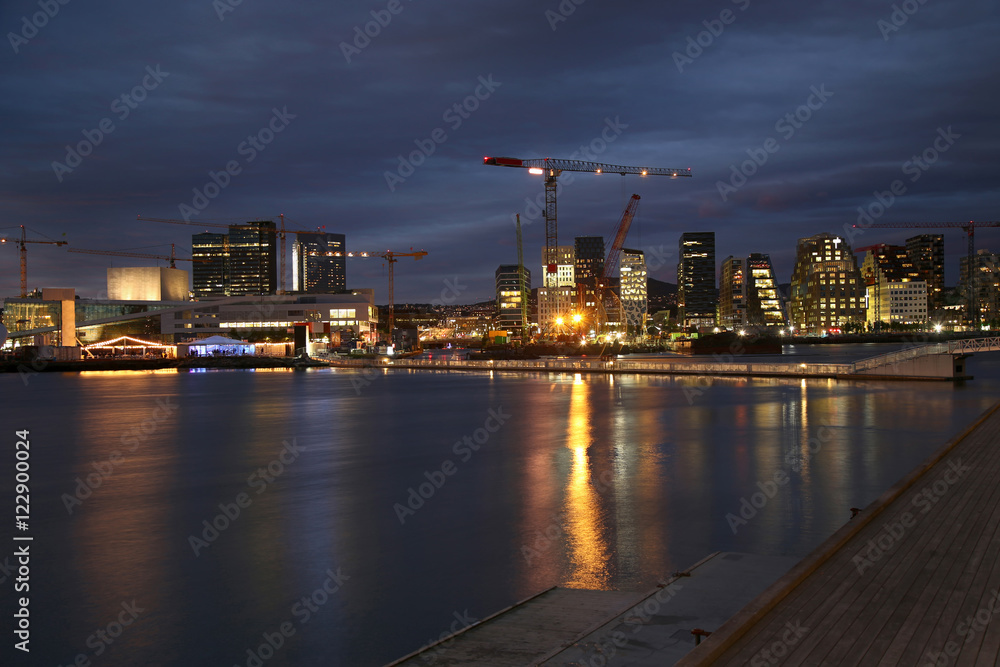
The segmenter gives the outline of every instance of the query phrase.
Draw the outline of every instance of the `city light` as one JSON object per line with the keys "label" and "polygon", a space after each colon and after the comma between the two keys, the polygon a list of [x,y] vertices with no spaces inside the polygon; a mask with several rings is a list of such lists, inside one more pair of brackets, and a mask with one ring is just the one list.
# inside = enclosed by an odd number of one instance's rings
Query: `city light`
{"label": "city light", "polygon": [[556,325],[561,326],[564,324],[564,319],[561,317],[557,317],[555,320]]}
{"label": "city light", "polygon": [[544,173],[543,169],[535,167],[531,168],[528,169],[529,173],[535,175],[541,175]]}
{"label": "city light", "polygon": [[572,319],[574,323],[579,323],[582,319],[582,315],[578,314],[580,313],[577,313],[573,314]]}
{"label": "city light", "polygon": [[935,324],[934,327],[934,331],[939,333],[941,332],[943,328],[942,324]]}

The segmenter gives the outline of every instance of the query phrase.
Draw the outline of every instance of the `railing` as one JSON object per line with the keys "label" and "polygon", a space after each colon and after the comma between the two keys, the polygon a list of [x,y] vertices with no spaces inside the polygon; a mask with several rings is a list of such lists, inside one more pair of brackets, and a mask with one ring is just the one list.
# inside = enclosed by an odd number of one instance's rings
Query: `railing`
{"label": "railing", "polygon": [[1000,337],[989,337],[985,338],[964,339],[949,342],[949,353],[955,354],[968,353],[979,351],[995,351],[1000,350]]}
{"label": "railing", "polygon": [[901,362],[933,354],[944,354],[949,353],[949,343],[937,343],[933,344],[920,345],[855,361],[852,368],[855,373]]}

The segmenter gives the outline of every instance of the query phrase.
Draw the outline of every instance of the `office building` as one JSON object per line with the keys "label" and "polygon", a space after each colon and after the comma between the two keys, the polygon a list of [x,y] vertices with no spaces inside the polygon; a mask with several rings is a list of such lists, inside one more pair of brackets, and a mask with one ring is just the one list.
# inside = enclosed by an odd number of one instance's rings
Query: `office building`
{"label": "office building", "polygon": [[743,260],[729,255],[721,264],[719,285],[718,324],[727,329],[739,329],[747,324],[746,304],[746,285]]}
{"label": "office building", "polygon": [[848,243],[842,238],[825,232],[812,237],[799,239],[791,287],[791,323],[801,332],[827,333],[831,328],[862,327],[866,317],[864,283],[855,257]]}
{"label": "office building", "polygon": [[194,298],[275,294],[278,287],[276,225],[270,221],[255,221],[229,227],[228,234],[204,233],[192,235],[193,281]]}
{"label": "office building", "polygon": [[556,267],[557,269],[555,273],[548,273],[546,259],[546,250],[543,246],[541,255],[542,261],[542,273],[545,277],[544,284],[545,287],[552,287],[575,286],[574,246],[567,245],[565,246],[558,246],[556,250]]}
{"label": "office building", "polygon": [[928,287],[929,306],[932,311],[944,305],[943,298],[943,292],[945,283],[944,264],[944,238],[942,234],[921,234],[916,236],[906,239],[906,247],[910,260],[917,272],[917,279],[925,282]]}
{"label": "office building", "polygon": [[621,318],[631,332],[640,333],[645,333],[645,327],[648,303],[647,296],[647,284],[648,274],[644,253],[640,250],[627,249],[623,248],[621,253],[620,266],[620,279],[619,283],[622,314]]}
{"label": "office building", "polygon": [[788,325],[786,312],[769,255],[760,253],[751,253],[746,260],[747,304],[747,323],[756,327],[783,327]]}
{"label": "office building", "polygon": [[521,297],[523,287],[525,298],[530,294],[530,273],[526,267],[519,274],[519,266],[515,265],[500,265],[495,273],[497,314],[498,320],[497,325],[499,329],[511,332],[520,332],[523,326],[528,324],[522,322]]}
{"label": "office building", "polygon": [[538,289],[538,323],[540,331],[547,333],[558,333],[567,329],[573,314],[577,312],[576,303],[576,286],[563,286],[561,287],[542,287]]}
{"label": "office building", "polygon": [[884,281],[867,286],[867,320],[871,329],[876,330],[883,324],[922,324],[928,322],[928,299],[926,282],[920,281],[898,281],[892,282]]}
{"label": "office building", "polygon": [[[1000,317],[1000,256],[985,249],[979,249],[973,259],[975,285],[973,287],[975,306],[979,312],[979,323],[984,324]],[[968,258],[963,256],[960,260],[960,280],[958,293],[963,302],[968,302],[970,292],[969,283]],[[966,320],[969,321],[972,310],[967,308]]]}
{"label": "office building", "polygon": [[715,284],[715,232],[688,232],[681,235],[679,242],[678,287],[678,321],[683,328],[714,326],[717,302]]}
{"label": "office building", "polygon": [[301,293],[338,293],[346,290],[346,246],[345,235],[318,232],[306,234],[298,233],[292,247],[292,290]]}

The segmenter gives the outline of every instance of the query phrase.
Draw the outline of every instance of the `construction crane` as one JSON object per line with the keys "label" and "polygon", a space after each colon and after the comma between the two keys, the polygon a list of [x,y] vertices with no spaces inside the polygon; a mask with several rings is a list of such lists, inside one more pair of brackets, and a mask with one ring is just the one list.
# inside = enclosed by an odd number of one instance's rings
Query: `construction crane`
{"label": "construction crane", "polygon": [[388,294],[389,298],[388,311],[388,334],[391,340],[394,323],[394,265],[400,257],[412,257],[416,260],[420,260],[429,253],[425,251],[402,252],[386,251],[356,251],[347,253],[339,252],[323,253],[328,256],[338,257],[345,256],[349,258],[367,258],[376,257],[381,258],[388,262]]}
{"label": "construction crane", "polygon": [[978,294],[976,286],[978,276],[974,270],[975,242],[975,228],[980,227],[1000,227],[1000,222],[994,221],[986,222],[969,221],[963,222],[875,222],[864,225],[852,225],[856,228],[925,228],[929,229],[946,228],[961,228],[967,233],[967,269],[969,274],[968,291],[969,316],[973,326],[978,328],[980,313],[978,305]]}
{"label": "construction crane", "polygon": [[529,337],[529,326],[527,318],[527,299],[523,258],[522,236],[520,220],[519,214],[516,214],[516,234],[518,261],[518,280],[522,329],[521,334],[522,345],[526,345]]}
{"label": "construction crane", "polygon": [[10,242],[18,244],[19,248],[20,272],[20,297],[24,299],[27,295],[27,259],[26,244],[30,243],[47,244],[53,244],[59,246],[68,245],[68,242],[51,240],[35,240],[26,238],[26,227],[23,225],[20,226],[21,233],[19,238],[0,238],[0,243],[5,243]]}
{"label": "construction crane", "polygon": [[691,169],[625,166],[585,161],[547,158],[541,159],[522,159],[506,157],[487,157],[482,158],[484,165],[522,168],[527,168],[531,174],[545,175],[546,272],[552,274],[557,272],[556,256],[558,243],[557,224],[557,180],[563,171],[596,173],[617,173],[621,175],[632,174],[644,176],[692,177]]}
{"label": "construction crane", "polygon": [[[303,234],[314,234],[319,232],[311,230],[289,230],[285,228],[284,214],[279,214],[280,226],[277,230],[260,229],[260,231],[276,233],[280,240],[279,269],[280,274],[279,287],[280,293],[286,293],[286,233]],[[229,224],[191,221],[174,219],[151,218],[138,215],[136,220],[202,227],[218,228],[247,227],[249,223],[235,223]]]}
{"label": "construction crane", "polygon": [[626,207],[616,229],[614,238],[604,263],[603,271],[598,283],[595,301],[601,311],[599,324],[606,320],[606,309],[604,305],[604,298],[606,293],[615,294],[610,289],[610,278],[618,266],[620,255],[633,219],[636,213],[640,198],[639,194],[633,194]]}
{"label": "construction crane", "polygon": [[145,253],[139,253],[128,251],[100,250],[94,249],[84,249],[70,248],[68,252],[99,255],[127,257],[147,259],[165,260],[169,260],[170,264],[170,268],[176,268],[175,261],[208,262],[211,260],[200,258],[180,258],[175,256],[175,244],[171,243],[171,251],[169,256]]}

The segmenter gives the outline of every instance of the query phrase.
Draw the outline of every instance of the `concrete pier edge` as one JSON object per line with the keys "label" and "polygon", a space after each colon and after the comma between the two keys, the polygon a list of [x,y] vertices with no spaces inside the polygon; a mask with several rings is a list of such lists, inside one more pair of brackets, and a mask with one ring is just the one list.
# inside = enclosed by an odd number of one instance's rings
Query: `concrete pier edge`
{"label": "concrete pier edge", "polygon": [[711,664],[733,645],[763,616],[773,609],[799,585],[867,525],[880,515],[886,507],[914,485],[961,442],[1000,408],[999,402],[989,408],[960,433],[932,454],[892,487],[863,509],[861,513],[838,530],[783,576],[774,583],[752,602],[741,610],[675,665],[678,667],[692,667],[696,665]]}

